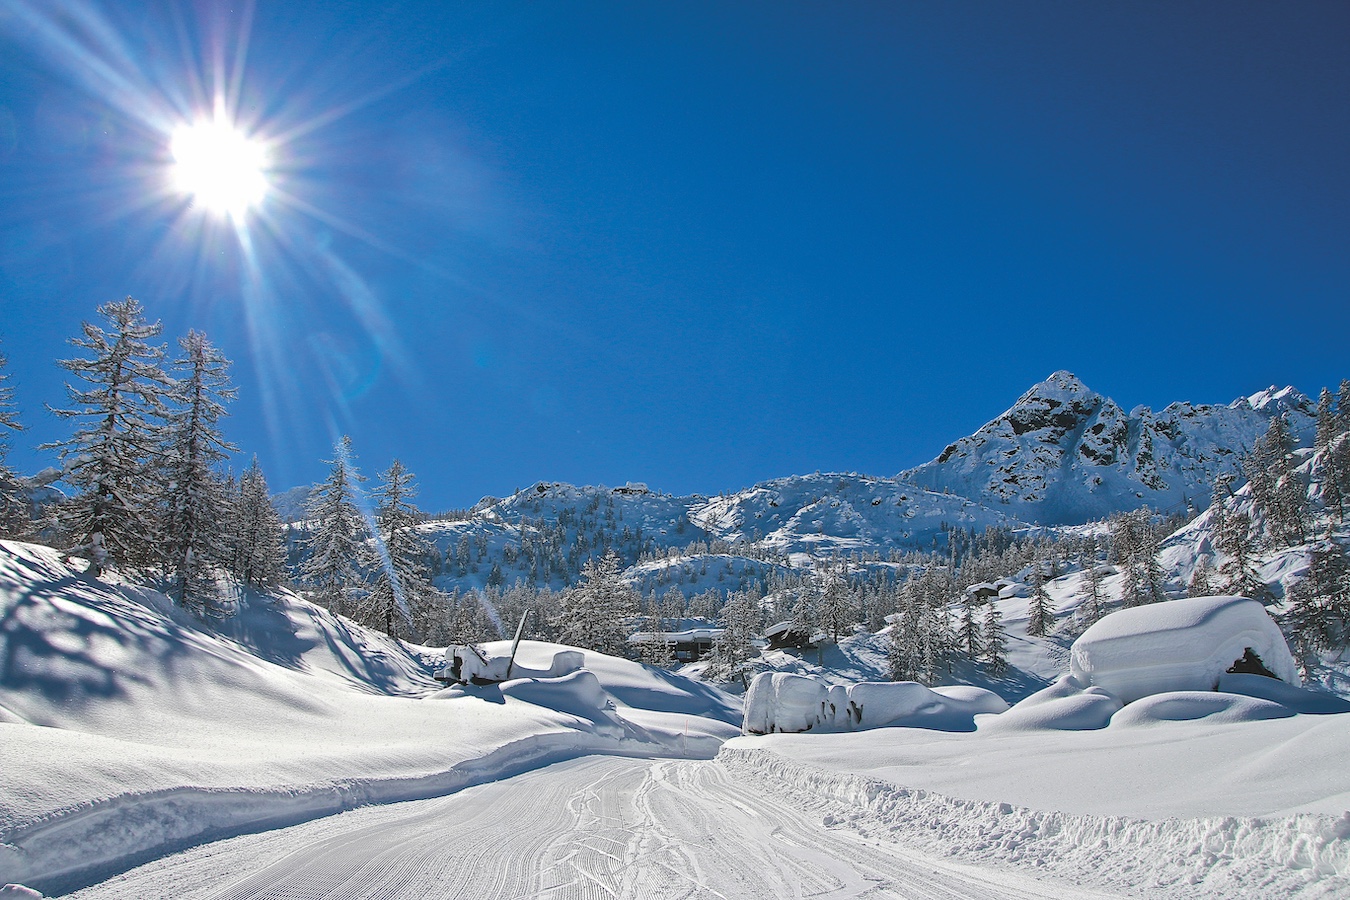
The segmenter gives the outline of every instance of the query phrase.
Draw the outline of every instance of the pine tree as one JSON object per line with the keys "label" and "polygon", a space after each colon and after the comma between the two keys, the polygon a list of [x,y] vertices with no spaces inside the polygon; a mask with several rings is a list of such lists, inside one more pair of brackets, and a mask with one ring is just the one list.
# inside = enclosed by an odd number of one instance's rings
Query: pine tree
{"label": "pine tree", "polygon": [[1104,610],[1104,598],[1102,587],[1104,578],[1103,573],[1094,553],[1086,553],[1081,559],[1083,577],[1078,617],[1081,625],[1085,627],[1094,623],[1102,617]]}
{"label": "pine tree", "polygon": [[110,333],[88,322],[82,324],[83,335],[69,343],[92,354],[93,359],[75,358],[60,361],[60,365],[90,385],[85,389],[66,384],[72,408],[51,410],[55,415],[80,423],[72,437],[43,447],[58,450],[64,467],[63,479],[78,491],[60,510],[61,528],[77,542],[68,552],[89,559],[88,572],[95,577],[114,565],[148,566],[154,562],[157,533],[156,489],[151,463],[159,449],[165,413],[164,398],[171,381],[162,368],[164,348],[147,343],[162,333],[160,322],[146,323],[140,303],[129,297],[124,301],[105,303],[96,310],[112,325]]}
{"label": "pine tree", "polygon": [[199,332],[191,331],[179,342],[184,355],[175,362],[186,375],[173,383],[169,397],[174,407],[168,418],[161,468],[163,475],[161,552],[171,597],[181,606],[201,614],[218,616],[227,613],[217,585],[214,570],[230,561],[226,527],[233,518],[224,480],[215,469],[236,448],[224,439],[218,422],[226,414],[224,404],[237,393],[229,383],[229,361]]}
{"label": "pine tree", "polygon": [[1342,650],[1350,645],[1350,571],[1345,552],[1329,534],[1313,546],[1308,576],[1291,590],[1289,609],[1281,619],[1281,625],[1294,646],[1304,677],[1308,677],[1320,652]]}
{"label": "pine tree", "polygon": [[1007,670],[1006,647],[1006,632],[1002,624],[1002,617],[995,603],[991,601],[986,608],[983,624],[984,640],[983,659],[989,672],[997,677]]}
{"label": "pine tree", "polygon": [[20,494],[16,476],[6,463],[8,448],[8,433],[22,430],[13,396],[13,389],[9,382],[9,374],[5,370],[9,361],[0,353],[0,537],[18,536],[26,529],[28,514],[27,502]]}
{"label": "pine tree", "polygon": [[1232,510],[1223,515],[1215,536],[1216,547],[1227,557],[1218,570],[1224,581],[1224,590],[1269,604],[1273,599],[1270,590],[1257,573],[1255,560],[1257,549],[1251,534],[1252,523],[1249,515],[1243,510]]}
{"label": "pine tree", "polygon": [[704,677],[725,681],[735,678],[741,679],[743,687],[748,687],[746,676],[748,664],[759,655],[752,642],[759,625],[759,610],[757,604],[746,594],[737,592],[723,608],[721,615],[723,633],[716,643],[708,665],[704,671]]}
{"label": "pine tree", "polygon": [[425,564],[432,551],[431,545],[415,530],[422,516],[411,501],[417,495],[412,476],[396,458],[381,478],[381,483],[373,493],[377,501],[376,518],[378,539],[372,551],[367,554],[367,567],[374,573],[369,594],[363,605],[367,615],[360,617],[391,635],[411,630],[414,620],[414,610],[428,603],[435,591]]}
{"label": "pine tree", "polygon": [[1334,513],[1339,521],[1344,521],[1347,490],[1350,486],[1350,443],[1342,426],[1342,417],[1336,408],[1330,391],[1324,388],[1320,394],[1317,412],[1317,428],[1314,447],[1320,462],[1321,499],[1327,510]]}
{"label": "pine tree", "polygon": [[983,650],[984,642],[983,628],[975,613],[982,604],[973,593],[968,592],[963,596],[961,613],[958,628],[958,640],[963,651],[973,660],[979,658]]}
{"label": "pine tree", "polygon": [[856,606],[848,589],[847,583],[840,572],[827,572],[815,580],[816,584],[815,590],[819,599],[815,610],[821,629],[830,635],[831,643],[838,643],[839,638],[853,623],[856,612]]}
{"label": "pine tree", "polygon": [[1272,418],[1267,432],[1256,443],[1252,451],[1243,461],[1243,468],[1249,479],[1249,490],[1255,506],[1267,522],[1271,537],[1279,546],[1291,546],[1301,543],[1306,535],[1307,507],[1306,490],[1297,472],[1296,444],[1286,416],[1280,415]]}
{"label": "pine tree", "polygon": [[1122,572],[1122,597],[1124,606],[1130,607],[1163,601],[1166,597],[1163,591],[1161,569],[1157,561],[1158,541],[1149,510],[1143,508],[1114,516],[1111,521],[1112,552]]}
{"label": "pine tree", "polygon": [[582,574],[583,582],[565,592],[562,599],[562,609],[557,624],[561,643],[623,657],[627,652],[627,620],[637,614],[637,595],[621,580],[618,556],[611,551],[602,557],[590,559],[585,565]]}
{"label": "pine tree", "polygon": [[1026,630],[1028,635],[1037,636],[1043,636],[1047,634],[1054,623],[1054,617],[1050,599],[1044,588],[1044,579],[1038,564],[1033,567],[1031,575],[1032,594],[1028,602],[1028,620]]}
{"label": "pine tree", "polygon": [[256,456],[240,478],[235,505],[235,521],[232,569],[236,577],[245,585],[259,589],[267,589],[280,584],[284,577],[286,556],[280,519],[272,502],[266,481]]}
{"label": "pine tree", "polygon": [[1188,584],[1187,593],[1188,597],[1202,597],[1214,595],[1215,589],[1210,578],[1210,569],[1208,557],[1201,556],[1197,561]]}
{"label": "pine tree", "polygon": [[355,503],[355,490],[364,479],[354,467],[350,437],[344,436],[337,442],[328,480],[316,486],[310,496],[308,512],[312,531],[306,543],[309,555],[302,568],[302,578],[310,587],[313,599],[338,616],[353,612],[352,594],[361,581],[355,563],[360,557],[367,532],[365,521]]}

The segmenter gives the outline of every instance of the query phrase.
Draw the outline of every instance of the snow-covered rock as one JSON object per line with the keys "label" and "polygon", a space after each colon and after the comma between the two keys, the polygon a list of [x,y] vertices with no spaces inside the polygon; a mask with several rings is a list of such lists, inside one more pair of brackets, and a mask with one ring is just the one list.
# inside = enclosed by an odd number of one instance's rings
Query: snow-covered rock
{"label": "snow-covered rock", "polygon": [[1127,703],[1152,694],[1173,691],[1210,691],[1216,689],[1221,677],[1250,651],[1275,677],[1292,684],[1299,682],[1296,666],[1279,628],[1260,603],[1246,598],[1229,596],[1190,598],[1121,610],[1102,618],[1079,637],[1070,650],[1071,675],[1082,684],[1100,686]]}
{"label": "snow-covered rock", "polygon": [[902,725],[957,731],[972,731],[974,715],[1003,712],[1008,708],[1007,703],[992,692],[969,686],[932,689],[915,682],[866,682],[849,685],[829,685],[822,678],[779,672],[763,672],[752,681],[746,695],[743,734],[790,733],[815,730],[856,730]]}

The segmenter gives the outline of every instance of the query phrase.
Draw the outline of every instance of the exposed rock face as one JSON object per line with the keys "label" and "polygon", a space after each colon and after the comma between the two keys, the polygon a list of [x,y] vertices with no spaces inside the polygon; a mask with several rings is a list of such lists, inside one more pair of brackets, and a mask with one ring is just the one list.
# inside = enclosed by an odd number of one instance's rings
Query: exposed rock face
{"label": "exposed rock face", "polygon": [[1073,524],[1145,504],[1162,510],[1207,505],[1214,477],[1223,472],[1235,472],[1240,455],[1266,430],[1273,415],[1288,414],[1294,434],[1307,436],[1313,427],[1313,403],[1293,388],[1268,390],[1225,406],[1174,403],[1158,414],[1144,406],[1126,413],[1117,403],[1091,390],[1070,372],[1059,371],[1024,394],[1014,406],[970,436],[948,446],[936,460],[901,474],[899,478],[925,488],[1010,505],[1018,518],[1050,524]]}

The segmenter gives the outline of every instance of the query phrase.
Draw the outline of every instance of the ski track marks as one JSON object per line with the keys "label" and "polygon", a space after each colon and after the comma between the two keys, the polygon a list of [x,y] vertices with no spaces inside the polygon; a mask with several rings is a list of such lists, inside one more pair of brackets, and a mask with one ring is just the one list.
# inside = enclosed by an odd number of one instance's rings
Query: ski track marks
{"label": "ski track marks", "polygon": [[546,898],[550,900],[633,898],[926,898],[1058,898],[1083,895],[1080,889],[929,858],[889,842],[869,843],[851,831],[824,827],[818,814],[806,812],[789,800],[769,796],[716,762],[598,757],[575,759],[440,798],[366,808],[272,832],[237,837],[165,857],[69,896],[83,900],[122,900],[156,896],[218,900],[351,900],[358,898]]}

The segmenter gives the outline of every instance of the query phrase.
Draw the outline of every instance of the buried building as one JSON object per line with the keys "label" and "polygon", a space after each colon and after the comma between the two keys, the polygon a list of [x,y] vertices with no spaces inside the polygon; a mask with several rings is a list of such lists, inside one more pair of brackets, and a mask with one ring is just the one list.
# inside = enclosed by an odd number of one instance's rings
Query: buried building
{"label": "buried building", "polygon": [[1214,691],[1224,673],[1245,673],[1267,675],[1295,685],[1300,683],[1295,662],[1277,625],[1259,602],[1241,597],[1225,596],[1182,599],[1120,610],[1105,617],[1086,630],[1071,647],[1071,673],[1081,684],[1100,687],[1127,703],[1152,694],[1174,691]]}

